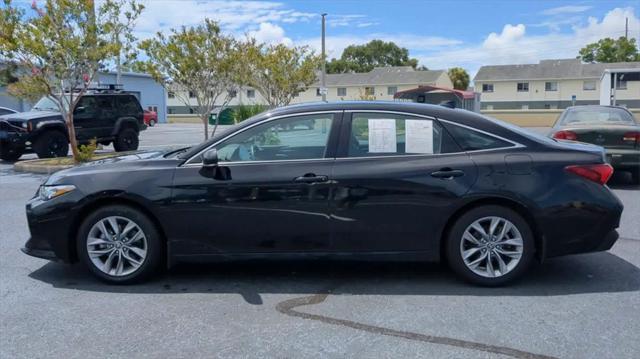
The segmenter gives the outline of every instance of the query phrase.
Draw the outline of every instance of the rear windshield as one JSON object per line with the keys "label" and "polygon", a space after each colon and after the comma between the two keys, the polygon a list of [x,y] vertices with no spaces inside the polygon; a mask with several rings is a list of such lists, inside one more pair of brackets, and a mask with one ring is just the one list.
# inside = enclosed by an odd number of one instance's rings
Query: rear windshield
{"label": "rear windshield", "polygon": [[565,113],[561,121],[561,125],[578,125],[601,124],[635,124],[633,116],[627,111],[623,109],[611,107],[584,107],[582,108],[568,109]]}

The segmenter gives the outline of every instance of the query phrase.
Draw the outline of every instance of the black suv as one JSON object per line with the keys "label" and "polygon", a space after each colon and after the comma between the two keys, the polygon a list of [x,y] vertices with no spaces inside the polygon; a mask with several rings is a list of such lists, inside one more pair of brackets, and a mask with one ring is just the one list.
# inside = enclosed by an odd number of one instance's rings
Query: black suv
{"label": "black suv", "polygon": [[[129,151],[138,149],[138,136],[140,131],[146,129],[143,119],[143,110],[136,97],[129,93],[119,90],[92,89],[81,98],[74,110],[74,123],[78,144],[86,144],[92,139],[96,139],[99,144],[108,145],[112,142],[116,151]],[[64,121],[55,103],[49,97],[42,97],[33,107],[31,111],[0,116],[0,159],[7,161],[16,161],[23,153],[34,152],[41,158],[57,157],[66,156],[69,149],[68,132]]]}

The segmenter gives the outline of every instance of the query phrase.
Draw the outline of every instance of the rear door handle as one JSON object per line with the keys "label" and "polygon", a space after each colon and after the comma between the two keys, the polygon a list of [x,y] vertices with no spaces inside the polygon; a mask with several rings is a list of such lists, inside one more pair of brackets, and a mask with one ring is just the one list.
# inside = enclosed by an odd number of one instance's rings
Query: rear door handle
{"label": "rear door handle", "polygon": [[455,177],[460,177],[464,175],[464,172],[461,170],[445,169],[441,169],[441,170],[433,172],[430,174],[432,177],[444,179],[451,179]]}
{"label": "rear door handle", "polygon": [[327,182],[328,180],[328,176],[321,175],[317,176],[316,175],[312,173],[308,173],[303,176],[296,177],[293,181],[297,183],[312,183]]}

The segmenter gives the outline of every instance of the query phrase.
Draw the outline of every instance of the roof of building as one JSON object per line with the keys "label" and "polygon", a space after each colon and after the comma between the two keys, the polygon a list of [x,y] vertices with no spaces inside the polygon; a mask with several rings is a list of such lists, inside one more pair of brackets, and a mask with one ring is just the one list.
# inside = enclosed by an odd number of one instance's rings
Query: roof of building
{"label": "roof of building", "polygon": [[[353,73],[331,74],[326,74],[326,83],[327,87],[346,86],[379,85],[426,84],[432,84],[446,71],[442,70],[415,70],[409,66],[400,66],[396,67],[377,67],[366,73]],[[318,75],[318,80],[314,86],[320,86],[320,75]]]}
{"label": "roof of building", "polygon": [[560,59],[556,60],[543,60],[536,64],[506,65],[494,65],[481,67],[474,78],[474,82],[479,81],[533,80],[538,79],[569,79],[600,78],[605,69],[626,68],[640,68],[640,62],[597,63],[582,63],[580,59]]}
{"label": "roof of building", "polygon": [[474,99],[476,94],[472,91],[467,91],[455,89],[441,87],[429,85],[421,85],[416,88],[398,92],[394,96],[394,98],[410,98],[414,95],[424,94],[431,92],[445,92],[452,93],[462,99]]}

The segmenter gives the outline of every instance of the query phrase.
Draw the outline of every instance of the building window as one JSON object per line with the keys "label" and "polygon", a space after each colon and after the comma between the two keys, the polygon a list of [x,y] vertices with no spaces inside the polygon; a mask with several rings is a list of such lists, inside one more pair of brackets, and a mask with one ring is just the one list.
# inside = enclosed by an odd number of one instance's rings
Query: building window
{"label": "building window", "polygon": [[486,110],[493,110],[494,108],[494,106],[492,105],[486,105]]}
{"label": "building window", "polygon": [[194,92],[193,91],[189,91],[189,98],[194,98],[196,97]]}
{"label": "building window", "polygon": [[494,88],[493,84],[483,84],[482,87],[482,92],[486,93],[490,92],[494,92]]}
{"label": "building window", "polygon": [[316,88],[316,96],[322,96],[320,88]]}
{"label": "building window", "polygon": [[387,94],[390,95],[395,95],[397,92],[397,86],[389,86],[387,89]]}
{"label": "building window", "polygon": [[191,114],[195,113],[194,112],[193,108],[189,108],[189,113]]}
{"label": "building window", "polygon": [[625,80],[617,79],[616,84],[616,89],[621,90],[626,90],[627,88],[627,81]]}
{"label": "building window", "polygon": [[592,91],[596,90],[596,81],[584,81],[583,84],[583,90],[588,91]]}
{"label": "building window", "polygon": [[375,87],[365,87],[365,95],[368,96],[374,96],[375,94]]}
{"label": "building window", "polygon": [[544,109],[557,109],[557,105],[553,104],[545,104],[544,107]]}
{"label": "building window", "polygon": [[229,97],[231,98],[235,98],[237,96],[237,92],[236,90],[233,90],[229,91]]}
{"label": "building window", "polygon": [[337,96],[346,96],[347,94],[347,89],[345,88],[339,88],[341,87],[337,88]]}
{"label": "building window", "polygon": [[520,92],[528,92],[529,90],[529,83],[527,82],[521,82],[517,83],[517,91]]}
{"label": "building window", "polygon": [[174,112],[175,111],[171,108],[167,108],[168,115],[169,114],[173,114]]}
{"label": "building window", "polygon": [[175,98],[175,93],[172,91],[168,91],[168,98],[172,98],[171,99]]}
{"label": "building window", "polygon": [[522,110],[529,110],[529,105],[527,104],[523,104],[521,107]]}
{"label": "building window", "polygon": [[557,91],[558,89],[558,83],[556,82],[545,82],[545,91]]}
{"label": "building window", "polygon": [[255,98],[255,90],[251,89],[248,89],[247,92],[247,97],[250,98]]}

